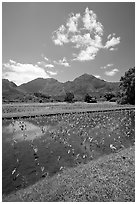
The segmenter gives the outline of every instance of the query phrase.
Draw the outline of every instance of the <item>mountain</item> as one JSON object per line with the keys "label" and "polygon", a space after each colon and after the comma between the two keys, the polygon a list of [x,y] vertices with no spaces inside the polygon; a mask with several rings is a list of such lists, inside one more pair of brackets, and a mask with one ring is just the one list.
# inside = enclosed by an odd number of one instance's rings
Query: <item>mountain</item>
{"label": "mountain", "polygon": [[40,78],[36,78],[38,79],[35,79],[27,83],[25,83],[19,86],[20,90],[22,90],[27,92],[34,93],[39,92],[46,95],[52,95],[52,96],[57,94],[58,95],[59,95],[61,91],[62,93],[62,88],[63,86],[61,82],[59,82],[55,79],[51,78],[46,79]]}
{"label": "mountain", "polygon": [[2,79],[2,95],[3,101],[6,101],[13,100],[18,97],[22,97],[21,98],[25,95],[24,94],[22,90],[19,90],[18,86],[14,83],[10,81],[7,79]]}
{"label": "mountain", "polygon": [[7,79],[2,79],[2,92],[3,96],[6,95],[4,96],[8,95],[21,94],[22,93],[22,89],[21,91],[18,90],[18,86],[14,83],[10,81]]}
{"label": "mountain", "polygon": [[12,82],[7,79],[3,79],[2,82],[2,91],[7,91],[11,90],[18,87],[17,86],[16,84]]}
{"label": "mountain", "polygon": [[55,99],[55,98],[65,96],[66,91],[67,92],[73,92],[76,98],[81,99],[83,99],[86,93],[90,93],[89,94],[98,98],[101,96],[103,96],[106,92],[110,92],[117,93],[119,89],[119,82],[108,82],[101,79],[99,79],[92,75],[84,74],[79,77],[76,78],[72,81],[68,81],[64,83],[59,82],[55,79],[51,78],[46,79],[40,78],[35,79],[27,83],[21,84],[23,85],[18,86],[12,82],[9,82],[9,81],[4,79],[3,84],[3,94],[5,94],[5,91],[13,89],[12,90],[12,92],[16,94],[18,93],[23,94],[21,93],[32,95],[36,93],[40,93],[47,96],[50,96]]}
{"label": "mountain", "polygon": [[119,88],[119,82],[114,82],[116,83],[111,82],[107,82],[101,79],[99,79],[93,76],[93,75],[84,74],[82,75],[74,80],[75,81],[70,82],[66,82],[64,85],[66,91],[71,91],[76,95],[80,97],[82,97],[87,93],[98,98],[98,97],[102,96],[107,92],[117,92]]}

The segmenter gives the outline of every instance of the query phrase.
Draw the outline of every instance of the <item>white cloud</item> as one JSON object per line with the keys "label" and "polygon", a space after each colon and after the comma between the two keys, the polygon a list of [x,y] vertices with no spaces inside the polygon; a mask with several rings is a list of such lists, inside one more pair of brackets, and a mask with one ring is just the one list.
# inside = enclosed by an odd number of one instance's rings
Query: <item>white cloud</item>
{"label": "white cloud", "polygon": [[114,48],[112,47],[108,50],[113,51],[118,50],[118,48]]}
{"label": "white cloud", "polygon": [[94,60],[99,49],[95,47],[91,46],[87,47],[85,50],[81,50],[79,54],[78,55],[74,54],[74,56],[77,57],[72,60],[84,61],[93,60]]}
{"label": "white cloud", "polygon": [[119,70],[115,68],[116,69],[114,69],[110,71],[106,71],[105,74],[105,75],[110,76],[114,76],[118,71],[119,73]]}
{"label": "white cloud", "polygon": [[54,65],[52,64],[46,64],[45,62],[41,61],[42,62],[37,62],[37,64],[44,68],[54,68]]}
{"label": "white cloud", "polygon": [[3,70],[2,77],[14,82],[18,85],[28,82],[32,80],[40,77],[43,78],[50,78],[48,74],[44,71],[45,70],[37,65],[29,64],[23,64],[15,62],[13,63],[10,59],[9,63],[7,63],[3,64],[4,69]]}
{"label": "white cloud", "polygon": [[104,66],[99,67],[102,69],[106,69],[108,67]]}
{"label": "white cloud", "polygon": [[57,72],[50,71],[46,71],[51,75],[57,75]]}
{"label": "white cloud", "polygon": [[63,59],[58,61],[54,61],[55,64],[61,65],[66,67],[70,67],[70,65],[67,61],[65,57]]}
{"label": "white cloud", "polygon": [[110,39],[112,35],[110,33],[107,38],[109,40]]}
{"label": "white cloud", "polygon": [[100,36],[96,35],[95,38],[96,39],[92,39],[90,36],[90,33],[87,33],[83,35],[75,35],[71,38],[71,42],[77,45],[74,46],[77,48],[82,48],[90,46],[93,46],[98,48],[102,48],[102,44],[101,40],[102,40]]}
{"label": "white cloud", "polygon": [[46,64],[45,67],[52,68],[54,68],[54,65],[52,64]]}
{"label": "white cloud", "polygon": [[11,64],[15,64],[16,62],[10,59],[9,61]]}
{"label": "white cloud", "polygon": [[80,14],[78,14],[74,15],[73,12],[70,16],[70,18],[68,20],[66,25],[67,25],[69,33],[70,32],[74,32],[74,33],[79,31],[77,30],[78,24],[78,19],[80,18]]}
{"label": "white cloud", "polygon": [[104,69],[105,69],[109,67],[111,67],[115,64],[107,64],[106,66],[102,66],[99,68]]}
{"label": "white cloud", "polygon": [[99,75],[93,75],[97,78],[101,78],[101,76]]}
{"label": "white cloud", "polygon": [[106,42],[105,47],[106,49],[107,47],[107,49],[112,47],[115,46],[120,43],[120,37],[114,38],[116,37],[112,37],[111,39]]}
{"label": "white cloud", "polygon": [[114,65],[115,64],[107,64],[107,67],[110,67]]}
{"label": "white cloud", "polygon": [[90,31],[91,32],[97,33],[96,34],[101,36],[102,34],[103,36],[103,25],[99,22],[97,20],[97,16],[93,11],[88,9],[89,8],[86,8],[85,13],[82,20],[83,20],[84,27],[85,29]]}
{"label": "white cloud", "polygon": [[38,61],[37,64],[41,64],[43,62]]}
{"label": "white cloud", "polygon": [[46,63],[42,61],[38,61],[37,64],[43,67],[45,67],[46,64],[44,64]]}
{"label": "white cloud", "polygon": [[49,61],[49,60],[46,56],[43,58],[47,61]]}
{"label": "white cloud", "polygon": [[64,43],[68,43],[69,42],[67,33],[65,33],[66,31],[66,29],[64,25],[62,25],[57,29],[59,30],[54,31],[52,38],[52,39],[56,45],[63,45]]}
{"label": "white cloud", "polygon": [[73,56],[75,56],[75,58],[71,60],[77,60],[81,61],[94,60],[99,50],[104,49],[108,49],[112,52],[112,48],[120,43],[120,37],[114,37],[115,33],[111,34],[108,35],[106,44],[104,45],[102,44],[104,28],[102,24],[98,21],[97,16],[93,11],[88,8],[86,8],[83,16],[78,13],[74,15],[75,14],[71,14],[65,25],[61,25],[57,30],[53,32],[52,38],[53,42],[57,45],[62,45],[70,43],[74,46],[73,47],[79,50],[78,54],[73,53]]}

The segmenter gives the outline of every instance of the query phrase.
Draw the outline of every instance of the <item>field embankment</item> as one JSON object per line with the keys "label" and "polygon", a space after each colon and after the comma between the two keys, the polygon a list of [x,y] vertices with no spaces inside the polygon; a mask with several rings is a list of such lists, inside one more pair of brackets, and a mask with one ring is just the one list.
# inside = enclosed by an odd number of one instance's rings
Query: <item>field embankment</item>
{"label": "field embankment", "polygon": [[119,105],[114,102],[105,102],[101,103],[89,104],[84,102],[68,103],[65,102],[61,103],[25,103],[27,104],[22,103],[4,104],[3,103],[2,110],[2,117],[5,118],[27,117],[32,116],[42,115],[59,114],[63,113],[80,112],[84,112],[91,111],[89,112],[104,111],[118,110],[127,109],[134,109],[135,107],[136,106],[128,105]]}
{"label": "field embankment", "polygon": [[68,169],[50,178],[46,178],[40,181],[34,185],[27,188],[11,194],[7,197],[3,197],[3,201],[14,202],[30,202],[34,201],[49,202],[49,201],[54,202],[66,201],[73,202],[119,202],[135,202],[135,150],[134,146],[123,150],[117,153],[115,153],[102,157],[95,161],[91,161],[84,165],[80,165],[77,167]]}

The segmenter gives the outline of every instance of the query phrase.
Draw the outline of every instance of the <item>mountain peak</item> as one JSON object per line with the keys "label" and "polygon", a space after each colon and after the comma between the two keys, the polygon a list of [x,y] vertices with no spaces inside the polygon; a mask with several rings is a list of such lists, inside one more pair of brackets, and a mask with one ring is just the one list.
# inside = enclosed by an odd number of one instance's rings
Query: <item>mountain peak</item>
{"label": "mountain peak", "polygon": [[2,79],[2,83],[3,87],[5,86],[16,87],[18,86],[14,83],[15,82],[10,81],[7,79]]}
{"label": "mountain peak", "polygon": [[[87,92],[88,93],[92,96],[95,96],[99,98],[99,97],[104,95],[104,93],[112,91],[117,91],[119,88],[119,83],[113,83],[107,82],[103,80],[96,78],[95,76],[84,73],[84,74],[76,78],[72,81],[67,81],[69,82],[62,83],[57,80],[53,78],[38,78],[31,81],[27,83],[25,83],[17,87],[17,89],[15,86],[15,89],[23,93],[41,93],[50,96],[59,96],[63,95],[67,92],[73,92],[76,98],[77,97],[84,98],[84,96]],[[5,89],[5,91],[9,89],[8,87],[12,85],[13,88],[13,85],[7,79],[6,81],[7,83],[6,84],[9,84],[9,86],[8,86],[3,83],[3,92]]]}
{"label": "mountain peak", "polygon": [[96,77],[92,75],[90,75],[86,73],[84,73],[84,74],[76,78],[74,81],[82,80],[86,81],[87,80],[88,81],[94,79],[96,79]]}

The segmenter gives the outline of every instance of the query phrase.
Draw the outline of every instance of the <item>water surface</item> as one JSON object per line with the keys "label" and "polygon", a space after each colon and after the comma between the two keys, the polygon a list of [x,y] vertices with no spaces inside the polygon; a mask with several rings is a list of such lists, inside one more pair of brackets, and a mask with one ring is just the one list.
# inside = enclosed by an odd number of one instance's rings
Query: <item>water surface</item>
{"label": "water surface", "polygon": [[31,118],[26,119],[8,120],[4,119],[2,126],[2,173],[3,175],[2,182],[3,193],[7,194],[11,192],[30,185],[43,178],[51,176],[62,171],[67,168],[73,167],[81,163],[85,163],[91,160],[96,159],[101,156],[115,152],[120,150],[120,149],[128,147],[134,144],[134,111],[111,111],[113,112],[99,113],[90,113],[64,114]]}

